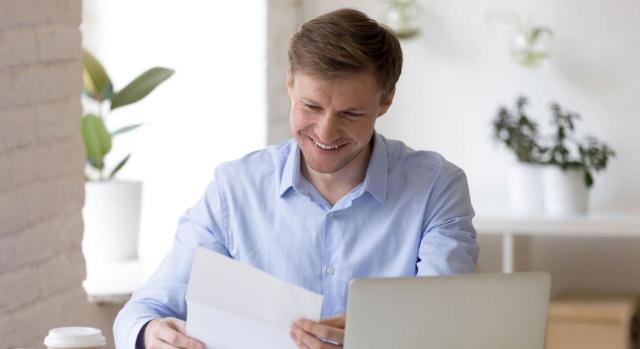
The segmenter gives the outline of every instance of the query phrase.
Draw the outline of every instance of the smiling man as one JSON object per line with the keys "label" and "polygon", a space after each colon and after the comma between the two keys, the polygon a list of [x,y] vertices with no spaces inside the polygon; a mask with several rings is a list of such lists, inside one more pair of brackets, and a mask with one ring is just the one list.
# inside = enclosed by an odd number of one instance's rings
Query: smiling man
{"label": "smiling man", "polygon": [[289,48],[288,94],[291,101],[290,128],[294,138],[219,166],[214,179],[198,202],[181,217],[172,249],[150,280],[135,293],[119,314],[114,325],[117,348],[203,348],[203,344],[185,334],[186,303],[184,299],[193,255],[197,246],[202,246],[265,271],[279,278],[323,295],[322,321],[299,320],[291,325],[291,339],[300,348],[340,348],[343,344],[348,282],[357,277],[404,276],[424,276],[474,272],[478,254],[478,247],[472,221],[474,215],[464,172],[435,152],[412,150],[399,141],[390,140],[375,131],[375,121],[387,111],[393,100],[402,64],[401,46],[391,31],[356,10],[338,10],[308,21],[292,36]]}

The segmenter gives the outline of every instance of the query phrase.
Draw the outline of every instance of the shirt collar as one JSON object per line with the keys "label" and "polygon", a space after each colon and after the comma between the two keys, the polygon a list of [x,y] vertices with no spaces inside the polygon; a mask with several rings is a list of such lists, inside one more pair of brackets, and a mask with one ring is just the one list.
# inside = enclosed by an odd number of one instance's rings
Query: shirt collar
{"label": "shirt collar", "polygon": [[282,197],[286,193],[289,188],[293,187],[297,191],[302,191],[304,183],[303,185],[300,169],[300,147],[295,139],[291,141],[292,145],[288,154],[282,174],[279,190],[279,196]]}
{"label": "shirt collar", "polygon": [[386,145],[384,137],[376,132],[374,132],[373,139],[374,143],[364,182],[363,189],[371,194],[376,200],[382,204],[384,204],[386,200],[387,185],[388,165],[388,158]]}
{"label": "shirt collar", "polygon": [[[373,134],[373,148],[362,189],[368,192],[380,203],[384,204],[386,200],[387,184],[388,166],[387,151],[384,137],[376,132]],[[298,192],[304,192],[304,184],[300,168],[300,149],[297,141],[293,140],[293,145],[287,157],[282,174],[279,190],[279,196],[282,197],[291,186]]]}

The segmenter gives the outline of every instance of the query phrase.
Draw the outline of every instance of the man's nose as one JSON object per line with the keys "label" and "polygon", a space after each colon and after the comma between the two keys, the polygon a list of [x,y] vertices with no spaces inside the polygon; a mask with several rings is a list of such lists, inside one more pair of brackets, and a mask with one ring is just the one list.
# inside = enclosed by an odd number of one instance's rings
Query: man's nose
{"label": "man's nose", "polygon": [[340,121],[338,116],[326,113],[317,124],[316,131],[317,137],[319,137],[319,141],[325,144],[329,144],[337,140],[340,136]]}

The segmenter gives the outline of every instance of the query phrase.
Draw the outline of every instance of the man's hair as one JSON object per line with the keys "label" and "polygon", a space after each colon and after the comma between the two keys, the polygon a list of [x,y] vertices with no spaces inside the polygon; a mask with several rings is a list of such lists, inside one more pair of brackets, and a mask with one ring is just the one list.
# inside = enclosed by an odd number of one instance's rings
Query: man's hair
{"label": "man's hair", "polygon": [[366,71],[372,71],[375,75],[385,97],[393,91],[401,73],[402,63],[402,51],[398,39],[390,29],[378,23],[360,11],[349,9],[340,9],[317,17],[303,24],[291,37],[288,51],[289,71],[292,76],[295,72],[301,72],[318,75],[329,79]]}

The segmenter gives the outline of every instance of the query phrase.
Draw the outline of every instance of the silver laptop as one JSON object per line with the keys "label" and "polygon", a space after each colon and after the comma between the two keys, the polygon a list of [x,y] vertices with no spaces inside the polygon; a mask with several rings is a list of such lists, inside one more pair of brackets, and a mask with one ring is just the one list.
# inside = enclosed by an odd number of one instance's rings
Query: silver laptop
{"label": "silver laptop", "polygon": [[432,349],[544,349],[546,321],[551,279],[547,273],[539,272],[504,274],[467,274],[451,276],[400,278],[373,278],[352,280],[349,289],[344,349],[400,348],[405,349],[427,348]]}

